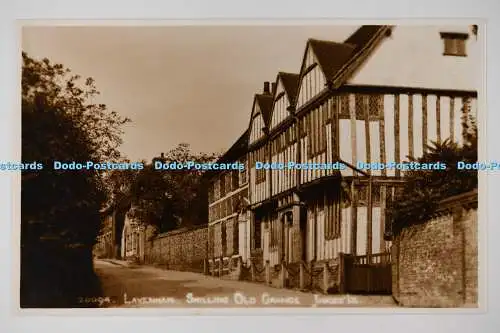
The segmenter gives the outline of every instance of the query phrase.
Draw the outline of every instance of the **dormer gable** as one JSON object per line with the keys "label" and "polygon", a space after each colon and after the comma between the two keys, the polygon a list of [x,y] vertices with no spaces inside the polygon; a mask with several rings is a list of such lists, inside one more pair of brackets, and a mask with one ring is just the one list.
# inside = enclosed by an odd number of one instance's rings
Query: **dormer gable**
{"label": "dormer gable", "polygon": [[354,45],[333,42],[313,39],[309,39],[305,51],[299,79],[298,92],[298,96],[296,106],[297,110],[314,98],[327,88],[327,82],[349,58],[353,53],[355,49]]}
{"label": "dormer gable", "polygon": [[254,95],[254,99],[252,109],[251,117],[249,127],[249,145],[259,141],[265,137],[269,131],[270,116],[272,108],[273,100],[273,96],[270,89],[269,82],[264,82],[264,86],[263,93]]}
{"label": "dormer gable", "polygon": [[282,72],[278,73],[276,81],[274,85],[275,88],[273,106],[271,115],[270,128],[271,130],[280,124],[287,119],[290,115],[289,108],[294,106],[297,91],[299,75],[290,73]]}

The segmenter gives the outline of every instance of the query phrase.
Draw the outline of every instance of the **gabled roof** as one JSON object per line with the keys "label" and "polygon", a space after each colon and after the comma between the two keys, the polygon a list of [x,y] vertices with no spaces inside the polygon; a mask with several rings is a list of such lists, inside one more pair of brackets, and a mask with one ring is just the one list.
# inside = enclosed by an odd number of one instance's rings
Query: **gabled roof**
{"label": "gabled roof", "polygon": [[270,119],[273,103],[273,96],[270,94],[256,94],[255,97],[255,103],[257,103],[259,107],[266,127],[269,127]]}
{"label": "gabled roof", "polygon": [[218,163],[228,163],[233,162],[243,156],[247,152],[249,136],[249,130],[247,129],[229,149],[219,158]]}
{"label": "gabled roof", "polygon": [[381,29],[386,28],[386,26],[380,25],[363,25],[358,29],[348,38],[343,43],[354,45],[356,46],[356,51],[357,51],[368,43]]}
{"label": "gabled roof", "polygon": [[[342,43],[312,39],[308,39],[308,45],[312,50],[325,76],[327,82],[332,83],[337,86],[343,83],[342,79],[339,81],[337,80],[358,57],[363,53],[368,54],[365,50],[370,48],[389,28],[389,26],[383,25],[364,25],[359,28]],[[358,66],[363,63],[360,62],[356,65]]]}
{"label": "gabled roof", "polygon": [[313,39],[309,39],[308,43],[316,57],[317,61],[323,72],[327,80],[332,79],[335,75],[354,54],[356,46],[348,44]]}
{"label": "gabled roof", "polygon": [[[215,163],[232,163],[240,158],[245,155],[248,149],[249,131],[248,128],[238,139]],[[208,170],[204,172],[202,178],[209,180],[224,170]]]}
{"label": "gabled roof", "polygon": [[[290,104],[293,105],[295,101],[298,90],[298,86],[299,80],[300,75],[298,74],[293,73],[279,72],[278,75],[277,82],[281,79],[285,92],[288,98]],[[273,92],[274,96],[275,92]]]}

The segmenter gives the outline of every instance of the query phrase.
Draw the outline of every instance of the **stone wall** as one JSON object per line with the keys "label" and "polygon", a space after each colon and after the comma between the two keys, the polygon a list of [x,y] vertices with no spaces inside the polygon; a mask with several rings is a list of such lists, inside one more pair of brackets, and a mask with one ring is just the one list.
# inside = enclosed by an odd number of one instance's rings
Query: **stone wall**
{"label": "stone wall", "polygon": [[393,264],[392,269],[393,297],[403,306],[424,307],[444,307],[477,306],[478,280],[478,250],[477,195],[476,191],[459,196],[450,198],[442,202],[438,211],[432,219],[423,223],[404,228],[394,239],[392,250]]}
{"label": "stone wall", "polygon": [[151,240],[147,241],[145,252],[145,263],[159,265],[167,269],[183,271],[204,272],[205,262],[207,255],[207,250],[208,230],[206,226],[203,226],[191,229],[178,230],[166,233],[160,234]]}

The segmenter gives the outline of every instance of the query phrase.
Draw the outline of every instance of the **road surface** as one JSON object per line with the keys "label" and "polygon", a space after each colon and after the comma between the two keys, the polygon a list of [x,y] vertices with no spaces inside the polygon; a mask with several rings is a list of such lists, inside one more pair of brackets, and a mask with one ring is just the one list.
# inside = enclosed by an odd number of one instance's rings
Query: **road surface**
{"label": "road surface", "polygon": [[272,287],[262,284],[240,281],[222,280],[217,278],[195,273],[165,270],[149,266],[128,265],[124,262],[101,260],[95,260],[95,270],[100,279],[104,295],[110,298],[101,299],[103,306],[111,307],[164,307],[168,308],[191,307],[197,308],[252,307],[329,307],[333,306],[338,307],[380,307],[395,306],[390,297],[386,296],[372,296],[334,295],[328,296]]}

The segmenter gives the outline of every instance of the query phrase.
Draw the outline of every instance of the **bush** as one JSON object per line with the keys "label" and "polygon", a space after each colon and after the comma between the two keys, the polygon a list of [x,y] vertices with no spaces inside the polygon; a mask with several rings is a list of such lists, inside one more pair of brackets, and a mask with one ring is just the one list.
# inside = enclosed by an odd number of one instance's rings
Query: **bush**
{"label": "bush", "polygon": [[415,159],[410,158],[409,162],[432,163],[440,162],[446,164],[446,170],[413,170],[406,173],[404,177],[406,181],[405,186],[398,191],[394,199],[388,207],[389,221],[392,221],[391,225],[392,233],[396,234],[400,232],[402,228],[428,220],[438,207],[440,202],[446,198],[470,191],[478,187],[478,178],[476,170],[458,170],[457,162],[477,163],[477,126],[474,118],[465,112],[466,116],[462,119],[464,129],[463,134],[464,144],[460,146],[448,139],[440,143],[433,142],[427,149],[425,154],[421,158]]}

